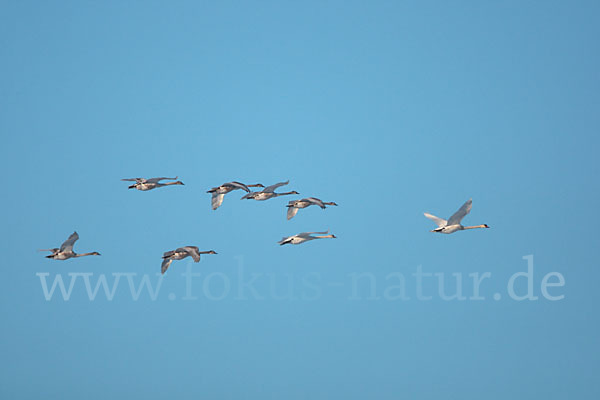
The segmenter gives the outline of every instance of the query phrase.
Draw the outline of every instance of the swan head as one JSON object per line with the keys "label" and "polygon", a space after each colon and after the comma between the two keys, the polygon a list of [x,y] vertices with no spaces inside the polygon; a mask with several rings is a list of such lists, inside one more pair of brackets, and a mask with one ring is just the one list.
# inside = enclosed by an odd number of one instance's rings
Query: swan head
{"label": "swan head", "polygon": [[331,238],[338,238],[333,234],[331,234]]}
{"label": "swan head", "polygon": [[300,194],[296,191],[292,191],[292,192],[289,193],[291,194]]}
{"label": "swan head", "polygon": [[205,254],[217,254],[214,250],[210,250],[210,251]]}
{"label": "swan head", "polygon": [[482,224],[483,227],[486,228],[491,228],[486,224]]}
{"label": "swan head", "polygon": [[136,187],[135,183],[134,185],[129,186],[128,189],[135,189]]}
{"label": "swan head", "polygon": [[98,256],[102,255],[98,252],[94,251],[95,252],[91,252],[90,255],[94,255]]}
{"label": "swan head", "polygon": [[173,183],[179,185],[184,185],[184,183],[180,181],[176,181],[176,182]]}

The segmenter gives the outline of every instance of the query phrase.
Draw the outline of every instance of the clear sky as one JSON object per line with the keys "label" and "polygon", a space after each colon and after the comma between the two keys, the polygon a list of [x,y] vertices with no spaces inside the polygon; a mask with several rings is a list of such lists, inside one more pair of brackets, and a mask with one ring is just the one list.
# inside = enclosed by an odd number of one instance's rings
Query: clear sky
{"label": "clear sky", "polygon": [[[0,17],[0,164],[3,170],[1,251],[3,275],[0,297],[0,397],[8,399],[165,399],[532,399],[599,399],[598,234],[593,216],[599,204],[600,57],[598,51],[600,6],[595,1],[482,2],[240,1],[62,1],[58,2],[2,1]],[[207,189],[231,180],[268,185],[290,179],[284,189],[338,203],[340,207],[304,209],[290,222],[285,217],[287,198],[240,201],[240,190],[227,195],[222,207],[212,212]],[[162,252],[186,245],[219,252],[198,262],[174,261],[154,299],[144,290],[135,301],[126,285],[146,277],[156,287]],[[430,233],[434,226],[422,212],[448,217],[467,199],[473,198],[473,209],[463,222],[467,225],[487,224],[492,227],[446,235]],[[446,301],[438,295],[435,277],[429,277],[422,290],[431,300],[419,300],[414,274],[419,267],[426,273],[445,273],[447,294],[453,292],[452,274],[461,274],[466,300]],[[63,261],[48,260],[37,249],[58,246],[76,229],[80,236],[75,251],[99,251],[103,256]],[[533,255],[533,301],[510,299],[506,286],[512,274],[527,271],[527,255]],[[186,184],[146,192],[128,190],[121,177],[177,176]],[[284,235],[329,229],[339,238],[279,247],[276,242]],[[47,302],[41,285],[60,276],[68,287],[71,273],[78,273],[70,297],[64,301],[58,289]],[[112,301],[101,290],[93,301],[86,294],[84,275],[94,287],[102,273],[111,284],[122,273]],[[541,279],[553,271],[564,277],[564,286],[547,289],[557,302],[542,297]],[[484,300],[474,300],[470,273],[491,273],[479,289]],[[390,297],[389,286],[398,282],[404,276],[405,300]],[[191,299],[182,272],[194,271]],[[521,296],[528,287],[522,276],[514,288]]]}

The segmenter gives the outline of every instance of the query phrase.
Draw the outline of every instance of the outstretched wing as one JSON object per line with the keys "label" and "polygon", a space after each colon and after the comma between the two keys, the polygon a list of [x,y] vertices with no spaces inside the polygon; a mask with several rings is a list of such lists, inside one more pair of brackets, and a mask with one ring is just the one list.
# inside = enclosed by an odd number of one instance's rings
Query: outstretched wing
{"label": "outstretched wing", "polygon": [[164,258],[161,265],[161,273],[164,274],[167,270],[171,264],[173,260],[170,258]]}
{"label": "outstretched wing", "polygon": [[323,209],[326,208],[324,204],[320,199],[312,197],[307,197],[309,198],[302,199],[309,202],[312,204],[318,205],[319,207]]}
{"label": "outstretched wing", "polygon": [[233,187],[237,189],[241,189],[249,193],[250,191],[250,190],[247,185],[244,184],[236,181],[235,181],[222,185],[225,186],[229,186]]}
{"label": "outstretched wing", "polygon": [[157,177],[155,178],[148,179],[147,178],[146,183],[157,183],[162,180],[176,180],[177,178],[178,177],[173,178],[165,177]]}
{"label": "outstretched wing", "polygon": [[262,190],[262,192],[264,192],[273,193],[275,189],[288,184],[289,183],[289,179],[288,181],[277,183],[273,185],[267,187]]}
{"label": "outstretched wing", "polygon": [[287,212],[287,220],[289,220],[294,217],[297,213],[298,212],[298,208],[291,206],[289,206]]}
{"label": "outstretched wing", "polygon": [[70,235],[68,239],[62,244],[60,248],[60,252],[68,252],[72,251],[74,244],[79,238],[79,237],[76,231],[74,233]]}
{"label": "outstretched wing", "polygon": [[215,192],[213,192],[212,195],[211,202],[212,210],[216,210],[217,208],[221,206],[222,203],[224,198],[224,194],[218,194]]}
{"label": "outstretched wing", "polygon": [[304,238],[308,237],[313,234],[328,234],[329,231],[327,230],[328,231],[318,232],[303,232],[296,235],[296,236]]}
{"label": "outstretched wing", "polygon": [[121,181],[134,181],[138,183],[141,183],[146,182],[146,179],[142,178],[127,178],[125,179],[121,179]]}
{"label": "outstretched wing", "polygon": [[53,248],[51,249],[38,249],[38,251],[49,251],[53,253],[53,254],[58,252],[59,250],[59,248]]}
{"label": "outstretched wing", "polygon": [[472,199],[470,199],[462,205],[460,209],[453,214],[449,219],[448,221],[448,225],[453,225],[460,224],[461,220],[469,213],[472,207]]}
{"label": "outstretched wing", "polygon": [[437,225],[440,228],[447,225],[447,221],[445,220],[428,213],[424,213],[424,216],[434,221]]}
{"label": "outstretched wing", "polygon": [[189,256],[190,255],[193,258],[194,262],[199,262],[200,260],[200,255],[198,247],[194,246],[185,246],[181,248],[181,249],[185,250]]}

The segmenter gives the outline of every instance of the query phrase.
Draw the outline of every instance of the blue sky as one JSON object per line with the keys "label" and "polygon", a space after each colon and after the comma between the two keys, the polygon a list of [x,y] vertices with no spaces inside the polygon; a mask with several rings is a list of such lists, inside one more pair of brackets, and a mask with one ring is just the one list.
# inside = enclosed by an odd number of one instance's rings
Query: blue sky
{"label": "blue sky", "polygon": [[[596,375],[599,365],[597,295],[599,245],[593,217],[600,199],[597,162],[600,92],[597,18],[600,8],[596,2],[355,2],[74,2],[4,2],[0,19],[0,123],[3,184],[1,249],[4,271],[0,310],[4,324],[0,334],[0,398],[48,399],[162,398],[415,399],[598,398]],[[93,273],[91,280],[117,273],[148,274],[154,285],[162,252],[185,244],[218,251],[197,264],[174,261],[154,301],[145,292],[134,302],[123,278],[112,301],[101,296],[90,302],[80,279],[67,302],[57,295],[46,302],[37,273],[60,274],[67,282],[69,273]],[[340,204],[324,211],[312,206],[286,222],[285,197],[264,202],[240,201],[241,192],[228,194],[221,209],[211,211],[209,188],[231,180],[267,185],[289,179],[286,189]],[[468,296],[468,273],[492,274],[481,289],[486,301],[442,301],[431,282],[424,287],[434,299],[417,301],[412,277],[418,266],[430,273],[462,274]],[[492,228],[438,236],[423,211],[448,218],[469,197],[474,205],[464,224],[488,223]],[[203,284],[211,272],[210,293],[224,291],[223,281],[237,288],[240,273],[260,276],[255,286],[265,299],[236,298],[234,290],[218,302],[203,296]],[[505,294],[509,276],[527,269],[526,255],[533,254],[535,301],[514,301]],[[61,261],[46,260],[36,249],[58,246],[76,229],[80,236],[75,251],[100,251],[103,256]],[[129,190],[121,178],[177,175],[186,185],[143,192]],[[281,247],[275,243],[284,235],[330,229],[339,238]],[[564,275],[565,286],[550,291],[566,298],[553,302],[540,297],[540,280],[550,271]],[[405,275],[408,301],[381,299],[393,273]],[[361,283],[358,298],[352,298],[351,274],[371,273],[379,300],[369,300],[369,288]],[[285,292],[287,278],[300,290],[291,301],[272,297],[272,285]],[[195,301],[184,301],[186,268],[202,275],[194,280]],[[316,279],[319,295],[305,300],[299,295],[308,288],[304,279]]]}

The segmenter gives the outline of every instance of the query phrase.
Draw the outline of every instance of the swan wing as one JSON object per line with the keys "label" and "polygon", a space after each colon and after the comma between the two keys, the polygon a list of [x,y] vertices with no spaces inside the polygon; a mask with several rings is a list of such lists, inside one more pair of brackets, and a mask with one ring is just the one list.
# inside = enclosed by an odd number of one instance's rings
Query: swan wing
{"label": "swan wing", "polygon": [[273,193],[275,189],[288,184],[289,183],[289,179],[288,181],[277,183],[273,185],[267,187],[262,190],[262,192],[264,192]]}
{"label": "swan wing", "polygon": [[298,208],[291,206],[289,206],[287,212],[287,220],[289,220],[294,217],[297,213],[298,212]]}
{"label": "swan wing", "polygon": [[217,208],[221,206],[224,198],[224,194],[218,194],[215,192],[213,192],[212,195],[211,202],[212,210],[216,210]]}
{"label": "swan wing", "polygon": [[309,197],[304,199],[303,200],[307,201],[312,204],[318,205],[321,208],[326,208],[322,200],[313,197]]}
{"label": "swan wing", "polygon": [[173,260],[170,258],[164,258],[161,265],[161,273],[164,274],[167,270],[171,264]]}
{"label": "swan wing", "polygon": [[165,177],[157,177],[155,178],[148,179],[147,178],[146,183],[157,183],[162,180],[176,180],[177,178],[178,177],[173,178]]}
{"label": "swan wing", "polygon": [[453,214],[449,219],[448,221],[448,225],[455,225],[460,224],[461,220],[469,213],[472,207],[472,199],[470,199],[462,205],[460,209]]}
{"label": "swan wing", "polygon": [[146,179],[142,178],[127,178],[125,179],[121,179],[121,181],[134,181],[138,183],[142,183],[146,182]]}
{"label": "swan wing", "polygon": [[194,262],[198,262],[200,261],[200,257],[199,248],[195,246],[185,246],[177,250],[182,250],[184,251],[193,258]]}
{"label": "swan wing", "polygon": [[67,252],[72,251],[74,244],[79,238],[79,237],[76,231],[74,233],[70,235],[68,239],[62,244],[60,248],[60,252],[64,252],[65,251]]}
{"label": "swan wing", "polygon": [[53,254],[58,252],[59,250],[59,248],[53,248],[51,249],[40,249],[37,251],[48,251],[53,253]]}
{"label": "swan wing", "polygon": [[313,234],[328,234],[329,230],[321,232],[303,232],[296,235],[296,236],[304,238],[309,237]]}
{"label": "swan wing", "polygon": [[436,223],[438,227],[442,227],[447,225],[447,221],[445,220],[428,213],[424,213],[424,216],[430,219]]}
{"label": "swan wing", "polygon": [[224,186],[234,187],[236,189],[241,189],[249,193],[250,191],[250,190],[247,185],[244,184],[240,182],[234,181],[232,182],[230,182],[223,185]]}

